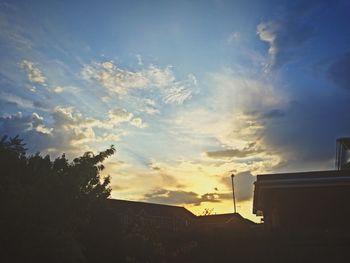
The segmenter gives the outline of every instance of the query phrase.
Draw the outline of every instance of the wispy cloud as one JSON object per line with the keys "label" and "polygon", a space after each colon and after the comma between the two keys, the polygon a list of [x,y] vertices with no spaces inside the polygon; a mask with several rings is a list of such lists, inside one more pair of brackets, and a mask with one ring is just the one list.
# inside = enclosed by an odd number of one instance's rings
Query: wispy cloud
{"label": "wispy cloud", "polygon": [[3,3],[3,1],[0,5],[0,29],[2,33],[0,35],[0,39],[6,44],[19,50],[25,50],[27,51],[31,49],[33,45],[33,41],[26,36],[26,29],[19,24],[17,19],[16,12],[16,7],[8,3]]}
{"label": "wispy cloud", "polygon": [[85,65],[82,70],[82,75],[85,79],[99,83],[103,87],[107,89],[110,93],[119,95],[120,96],[125,95],[134,90],[157,89],[163,97],[163,102],[168,103],[181,104],[185,101],[191,98],[192,92],[192,87],[196,85],[198,80],[191,73],[186,80],[177,81],[171,66],[161,68],[151,65],[139,71],[133,71],[121,68],[111,61],[101,62],[102,63],[95,62],[90,65]]}
{"label": "wispy cloud", "polygon": [[15,105],[19,108],[26,109],[32,109],[34,106],[32,101],[25,99],[22,98],[14,94],[6,92],[0,91],[0,101],[2,101],[14,104]]}
{"label": "wispy cloud", "polygon": [[28,79],[31,83],[39,84],[44,85],[46,80],[46,78],[41,70],[32,62],[27,60],[23,60],[20,64],[21,68],[22,68],[26,71]]}

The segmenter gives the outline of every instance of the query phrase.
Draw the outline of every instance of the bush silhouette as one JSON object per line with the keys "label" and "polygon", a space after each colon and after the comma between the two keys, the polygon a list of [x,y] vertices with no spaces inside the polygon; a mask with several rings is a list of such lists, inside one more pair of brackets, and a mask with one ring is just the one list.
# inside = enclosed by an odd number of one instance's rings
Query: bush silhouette
{"label": "bush silhouette", "polygon": [[107,199],[111,191],[109,187],[110,177],[100,179],[100,172],[105,168],[101,163],[115,152],[114,146],[96,155],[87,151],[83,156],[76,158],[70,163],[64,154],[52,161],[48,155],[43,157],[38,153],[34,155],[27,155],[24,142],[18,136],[11,138],[4,136],[0,141],[0,204],[1,210],[0,215],[0,262],[79,262],[84,260],[85,251],[81,236],[89,231],[91,215],[101,201]]}

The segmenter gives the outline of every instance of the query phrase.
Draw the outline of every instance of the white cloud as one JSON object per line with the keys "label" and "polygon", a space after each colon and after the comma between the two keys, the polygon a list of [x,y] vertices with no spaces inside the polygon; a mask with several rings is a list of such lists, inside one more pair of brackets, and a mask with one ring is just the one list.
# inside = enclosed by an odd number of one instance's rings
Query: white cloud
{"label": "white cloud", "polygon": [[140,89],[144,88],[149,85],[149,81],[146,77],[142,72],[134,72],[126,70],[119,68],[111,62],[107,61],[107,62],[98,63],[94,63],[91,65],[86,65],[82,70],[82,74],[84,78],[97,82],[109,91],[115,93],[122,95],[127,94],[130,89]]}
{"label": "white cloud", "polygon": [[30,82],[39,84],[44,85],[46,80],[46,78],[42,72],[34,63],[27,60],[22,60],[22,62],[20,64],[21,68],[22,68],[26,71],[28,79]]}
{"label": "white cloud", "polygon": [[275,22],[269,21],[271,22],[261,22],[257,27],[257,33],[262,41],[263,41],[267,42],[270,46],[269,50],[268,51],[272,56],[276,55],[278,51],[278,47],[277,47],[275,42],[277,37],[277,34],[280,29],[280,25]]}
{"label": "white cloud", "polygon": [[143,73],[149,81],[149,86],[154,86],[158,88],[166,88],[170,86],[172,86],[176,79],[172,70],[170,66],[165,67],[167,68],[162,69],[157,67],[153,65],[151,65],[145,70],[143,70]]}
{"label": "white cloud", "polygon": [[284,94],[276,88],[274,84],[270,80],[259,77],[249,76],[249,74],[236,73],[235,71],[226,69],[220,72],[213,73],[208,83],[211,87],[215,87],[211,94],[210,103],[209,107],[204,107],[192,108],[191,111],[184,110],[178,112],[174,122],[176,125],[175,130],[179,133],[186,133],[187,136],[192,136],[195,138],[204,137],[203,140],[210,138],[214,138],[221,144],[234,149],[242,149],[252,141],[258,140],[264,128],[264,122],[259,121],[257,117],[247,113],[256,111],[259,112],[264,112],[284,105],[286,100]]}
{"label": "white cloud", "polygon": [[147,127],[147,124],[143,122],[143,120],[139,117],[134,117],[134,113],[129,112],[125,109],[115,108],[117,109],[110,110],[108,113],[108,119],[103,122],[105,123],[99,126],[106,127],[110,127],[115,126],[121,123],[129,123],[133,126],[137,127],[138,128],[143,128]]}
{"label": "white cloud", "polygon": [[27,132],[28,131],[44,128],[43,119],[44,118],[34,112],[31,115],[23,116],[22,112],[18,112],[18,113],[12,115],[0,117],[0,120],[2,125],[2,129],[5,130],[14,130],[19,132],[23,131]]}
{"label": "white cloud", "polygon": [[257,34],[261,40],[268,43],[269,45],[268,53],[270,57],[271,60],[269,64],[265,65],[266,69],[276,64],[277,57],[279,50],[280,52],[280,48],[276,41],[277,38],[279,33],[279,30],[281,30],[281,25],[276,22],[270,21],[268,22],[261,22],[261,23],[257,25]]}
{"label": "white cloud", "polygon": [[65,89],[61,86],[57,86],[52,89],[54,91],[52,92],[58,93],[62,93],[64,90]]}
{"label": "white cloud", "polygon": [[141,118],[137,117],[138,118],[133,118],[130,123],[132,125],[138,128],[146,128],[147,126],[147,124],[143,122],[143,120]]}
{"label": "white cloud", "polygon": [[285,96],[282,91],[283,90],[277,88],[275,83],[270,79],[268,75],[261,74],[261,71],[257,74],[252,74],[247,70],[234,70],[227,68],[222,71],[211,74],[211,85],[217,88],[217,94],[220,104],[224,107],[230,107],[230,112],[249,111],[258,110],[271,107],[275,107],[281,105],[285,102]]}
{"label": "white cloud", "polygon": [[174,85],[168,89],[167,93],[163,99],[164,102],[168,104],[183,104],[183,102],[191,98],[193,93],[193,91],[192,87],[197,85],[198,82],[196,78],[193,74],[188,74],[187,79],[181,82],[174,82]]}
{"label": "white cloud", "polygon": [[99,142],[112,142],[119,141],[121,136],[125,136],[128,132],[119,130],[120,123],[127,123],[138,128],[144,128],[148,126],[140,117],[136,117],[131,113],[124,109],[116,109],[109,112],[104,120],[84,116],[73,107],[68,107],[56,106],[46,118],[34,112],[30,115],[24,115],[20,112],[13,115],[7,115],[0,117],[0,133],[14,136],[18,134],[25,139],[28,144],[30,150],[48,152],[55,155],[64,152],[70,154],[75,153],[80,154],[84,151],[91,150],[89,145]]}
{"label": "white cloud", "polygon": [[[266,127],[272,119],[263,118],[265,112],[269,112],[273,109],[283,107],[286,101],[286,96],[280,91],[276,87],[275,83],[263,76],[256,76],[246,73],[237,73],[232,70],[226,69],[220,72],[213,73],[207,83],[212,87],[217,87],[212,91],[209,106],[205,107],[192,108],[191,111],[186,110],[178,111],[177,115],[174,120],[169,121],[169,128],[180,141],[185,136],[190,142],[190,139],[200,140],[199,145],[209,147],[204,152],[211,152],[210,156],[203,154],[201,158],[202,162],[207,162],[212,163],[221,167],[221,173],[226,169],[234,169],[239,172],[250,170],[253,174],[260,173],[265,173],[270,170],[281,162],[281,155],[272,149],[266,142],[264,138],[264,134]],[[227,166],[221,166],[226,163],[230,164]]]}
{"label": "white cloud", "polygon": [[181,81],[177,80],[171,67],[169,66],[162,68],[152,65],[138,71],[132,71],[120,68],[111,61],[107,61],[99,63],[95,62],[90,65],[85,65],[82,70],[82,76],[89,81],[95,81],[105,88],[111,93],[118,94],[119,96],[128,94],[131,90],[152,90],[156,89],[163,97],[163,101],[166,103],[182,104],[186,100],[190,99],[192,94],[192,87],[198,84],[194,75],[190,74],[187,79]]}
{"label": "white cloud", "polygon": [[144,112],[151,115],[158,114],[160,113],[159,109],[157,107],[155,100],[147,98],[137,98],[138,104],[139,104],[138,107],[141,112]]}
{"label": "white cloud", "polygon": [[117,124],[124,122],[128,122],[133,118],[133,114],[125,109],[116,108],[118,109],[113,109],[108,112],[109,122],[110,123],[114,125]]}
{"label": "white cloud", "polygon": [[168,94],[163,99],[166,104],[182,104],[185,100],[190,99],[192,95],[192,91],[184,86],[180,87],[174,87],[170,89],[169,90]]}
{"label": "white cloud", "polygon": [[64,85],[66,86],[57,85],[59,86],[50,87],[47,89],[51,92],[58,93],[62,93],[64,92],[76,94],[79,93],[80,89],[78,86],[68,85]]}

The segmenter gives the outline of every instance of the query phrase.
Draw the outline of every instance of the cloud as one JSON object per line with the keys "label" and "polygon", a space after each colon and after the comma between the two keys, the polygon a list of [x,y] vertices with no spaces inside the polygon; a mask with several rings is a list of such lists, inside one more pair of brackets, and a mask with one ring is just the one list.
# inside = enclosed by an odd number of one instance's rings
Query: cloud
{"label": "cloud", "polygon": [[186,87],[185,86],[182,86],[178,87],[173,87],[169,90],[168,94],[164,97],[164,102],[167,104],[182,104],[185,100],[190,99],[192,95],[192,91]]}
{"label": "cloud", "polygon": [[31,115],[24,115],[20,112],[7,116],[0,117],[0,134],[12,136],[19,135],[24,139],[28,147],[31,152],[36,152],[42,150],[42,146],[44,145],[48,146],[48,138],[51,130],[44,125],[44,118],[36,113],[32,113]]}
{"label": "cloud", "polygon": [[181,81],[177,81],[171,66],[161,68],[151,65],[139,71],[132,71],[127,69],[123,69],[114,64],[111,60],[99,63],[97,62],[84,66],[81,72],[82,76],[87,80],[99,83],[103,87],[112,94],[116,94],[120,96],[128,94],[132,91],[143,90],[152,90],[156,89],[163,97],[164,103],[175,104],[181,104],[185,101],[191,98],[192,92],[192,87],[196,85],[197,81],[194,75],[190,74],[187,79]]}
{"label": "cloud", "polygon": [[248,111],[264,111],[275,108],[285,103],[285,95],[282,90],[278,88],[278,83],[275,83],[268,75],[264,75],[261,71],[256,72],[252,72],[248,69],[242,68],[234,69],[236,68],[225,68],[223,70],[210,74],[210,85],[216,87],[217,93],[215,94],[216,100],[221,105],[214,105],[218,107],[226,106],[225,110],[231,109],[231,112]]}
{"label": "cloud", "polygon": [[127,122],[134,126],[138,128],[146,128],[148,125],[145,123],[143,121],[140,117],[134,117],[134,113],[129,112],[125,109],[116,108],[116,109],[109,110],[108,115],[108,120],[103,124],[101,126],[116,125],[121,124],[119,123]]}
{"label": "cloud", "polygon": [[[12,115],[0,117],[0,133],[14,136],[18,134],[23,138],[28,145],[31,152],[41,151],[54,153],[78,151],[80,152],[87,149],[84,144],[98,139],[93,128],[100,125],[100,121],[92,118],[86,118],[72,107],[55,107],[50,114],[51,121],[49,121],[35,112],[30,115],[24,115],[20,112]],[[51,126],[47,124],[51,122]]]}
{"label": "cloud", "polygon": [[30,115],[25,116],[20,112],[17,113],[12,115],[0,117],[0,121],[2,130],[7,130],[28,131],[35,130],[37,131],[41,129],[40,127],[43,127],[43,117],[34,112]]}
{"label": "cloud", "polygon": [[286,115],[282,118],[269,120],[264,129],[264,139],[270,150],[279,153],[285,165],[277,170],[281,172],[289,171],[322,170],[333,169],[334,165],[335,151],[335,141],[337,137],[348,136],[350,128],[350,123],[342,120],[348,119],[349,105],[349,96],[343,95],[332,95],[328,96],[314,94],[302,100],[292,102],[286,109]]}
{"label": "cloud", "polygon": [[232,199],[232,193],[230,192],[223,193],[217,192],[213,192],[215,193],[208,193],[201,195],[201,202],[211,202],[215,203],[222,202],[224,200],[228,200]]}
{"label": "cloud", "polygon": [[[242,171],[244,172],[237,173],[234,178],[235,196],[237,200],[238,201],[242,201],[249,200],[252,198],[253,194],[253,189],[254,181],[256,180],[255,176],[252,175],[250,171]],[[221,179],[221,182],[229,188],[231,188],[232,187],[231,178],[227,176]],[[231,199],[232,197],[232,192],[231,194]]]}
{"label": "cloud", "polygon": [[31,101],[20,97],[11,93],[0,91],[0,102],[2,101],[8,103],[6,104],[10,104],[14,105],[19,108],[26,109],[31,109],[37,106]]}
{"label": "cloud", "polygon": [[201,169],[209,171],[217,171],[218,175],[234,169],[238,172],[250,170],[253,174],[269,172],[282,163],[281,149],[276,150],[266,139],[265,134],[268,127],[272,127],[281,120],[288,115],[286,111],[287,97],[272,80],[262,74],[256,74],[243,70],[226,69],[210,74],[209,85],[216,88],[210,92],[209,104],[188,110],[178,111],[175,121],[169,121],[169,127],[179,140],[196,145],[201,152],[205,149],[200,162],[202,164]]}
{"label": "cloud", "polygon": [[57,86],[53,88],[52,91],[56,93],[62,93],[64,90],[65,89],[61,86]]}
{"label": "cloud", "polygon": [[167,169],[167,167],[162,164],[158,163],[152,161],[152,162],[149,163],[148,167],[152,172],[152,174],[158,175],[160,176],[161,182],[160,184],[164,187],[164,186],[177,187],[180,185],[181,185],[176,178],[176,175],[172,175],[168,174]]}
{"label": "cloud", "polygon": [[32,49],[34,43],[28,36],[28,25],[25,27],[20,26],[20,23],[18,23],[16,12],[14,12],[16,8],[9,4],[6,5],[2,4],[0,8],[0,32],[1,30],[0,38],[2,41],[2,43],[5,43],[12,48],[16,48],[18,50],[23,50],[27,51]]}
{"label": "cloud", "polygon": [[260,117],[268,119],[280,118],[285,117],[286,113],[286,112],[280,109],[273,109],[265,113]]}
{"label": "cloud", "polygon": [[26,71],[28,80],[33,83],[35,83],[43,85],[45,84],[46,78],[42,72],[34,63],[27,60],[22,60],[21,64],[20,62],[20,67],[24,69]]}
{"label": "cloud", "polygon": [[145,201],[155,203],[170,204],[174,205],[189,204],[200,204],[200,199],[196,193],[191,191],[173,190],[162,189],[158,189],[150,193],[145,194],[144,197]]}
{"label": "cloud", "polygon": [[138,128],[146,128],[148,125],[145,123],[144,123],[142,119],[138,117],[134,118],[130,121],[130,124]]}
{"label": "cloud", "polygon": [[38,109],[45,110],[49,109],[50,108],[49,104],[43,101],[34,101],[33,104],[34,107]]}
{"label": "cloud", "polygon": [[117,124],[124,122],[128,122],[129,121],[133,118],[133,114],[132,113],[127,111],[126,109],[117,108],[115,109],[109,110],[108,114],[109,120],[110,123]]}
{"label": "cloud", "polygon": [[[35,112],[34,113],[25,115],[20,112],[16,114],[0,116],[0,134],[6,134],[12,136],[19,134],[27,143],[31,152],[41,151],[54,154],[65,152],[69,154],[75,152],[79,154],[83,151],[90,150],[88,146],[92,143],[111,142],[119,141],[121,137],[127,133],[118,130],[119,126],[123,123],[127,123],[138,128],[144,128],[148,126],[141,118],[136,117],[125,109],[118,108],[110,110],[104,119],[98,119],[84,116],[81,112],[77,111],[74,107],[57,106],[47,113],[46,117],[40,115]],[[39,102],[35,102],[35,107],[46,108],[46,104]]]}
{"label": "cloud", "polygon": [[327,72],[329,77],[337,86],[346,90],[350,90],[350,52],[347,52],[340,57],[334,62],[332,63]]}
{"label": "cloud", "polygon": [[56,86],[53,86],[48,88],[47,90],[54,93],[59,94],[66,92],[75,94],[80,92],[81,90],[78,86],[68,85],[64,86],[60,85]]}
{"label": "cloud", "polygon": [[[267,120],[263,121],[262,119],[272,118],[282,114],[282,110],[275,110],[282,108],[286,101],[286,97],[282,91],[278,90],[273,82],[260,76],[249,75],[250,73],[245,74],[231,69],[225,69],[223,71],[211,74],[210,85],[217,88],[211,94],[210,107],[202,107],[194,108],[190,111],[179,111],[174,123],[178,126],[177,132],[182,133],[186,132],[187,137],[192,136],[196,138],[212,138],[218,141],[223,148],[228,151],[209,154],[209,156],[217,156],[221,154],[232,156],[242,154],[236,150],[241,150],[252,142],[257,142],[257,147],[261,140]],[[263,113],[268,114],[262,118]]]}
{"label": "cloud", "polygon": [[314,1],[307,1],[307,2],[297,5],[285,11],[278,19],[262,22],[257,25],[257,34],[262,41],[266,42],[269,46],[268,53],[271,60],[268,66],[273,69],[277,69],[299,56],[300,48],[304,46],[307,41],[314,35],[315,30],[308,21],[311,19],[304,19],[306,16],[311,17],[313,12],[310,12],[321,4]]}
{"label": "cloud", "polygon": [[160,111],[155,100],[156,99],[137,97],[132,97],[133,101],[135,102],[137,107],[139,111],[151,115],[159,114],[160,112]]}
{"label": "cloud", "polygon": [[232,198],[232,194],[231,196],[230,193],[208,193],[200,195],[192,191],[175,190],[171,190],[160,188],[162,189],[157,189],[151,192],[144,195],[144,200],[148,202],[176,205],[193,205],[198,206],[204,202],[216,203],[220,202],[224,199],[226,200]]}
{"label": "cloud", "polygon": [[144,88],[148,85],[149,81],[141,72],[135,72],[124,70],[119,68],[111,62],[107,61],[107,62],[98,63],[94,63],[91,65],[87,65],[82,69],[82,73],[83,77],[89,80],[96,81],[108,90],[115,93],[120,94],[125,94],[131,89],[139,89]]}
{"label": "cloud", "polygon": [[264,151],[259,147],[256,147],[256,143],[254,142],[252,143],[251,143],[247,146],[240,150],[241,149],[233,149],[214,151],[206,152],[206,155],[211,158],[223,159],[228,158],[232,158],[234,157],[239,158],[243,158],[249,156],[258,154]]}

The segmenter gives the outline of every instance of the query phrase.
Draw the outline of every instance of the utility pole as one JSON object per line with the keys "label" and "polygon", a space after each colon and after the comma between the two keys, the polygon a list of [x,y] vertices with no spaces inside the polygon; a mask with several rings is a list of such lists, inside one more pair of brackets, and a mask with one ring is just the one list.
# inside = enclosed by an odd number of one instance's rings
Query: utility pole
{"label": "utility pole", "polygon": [[232,188],[233,202],[234,208],[234,212],[236,215],[236,202],[235,198],[234,183],[234,174],[231,174]]}

